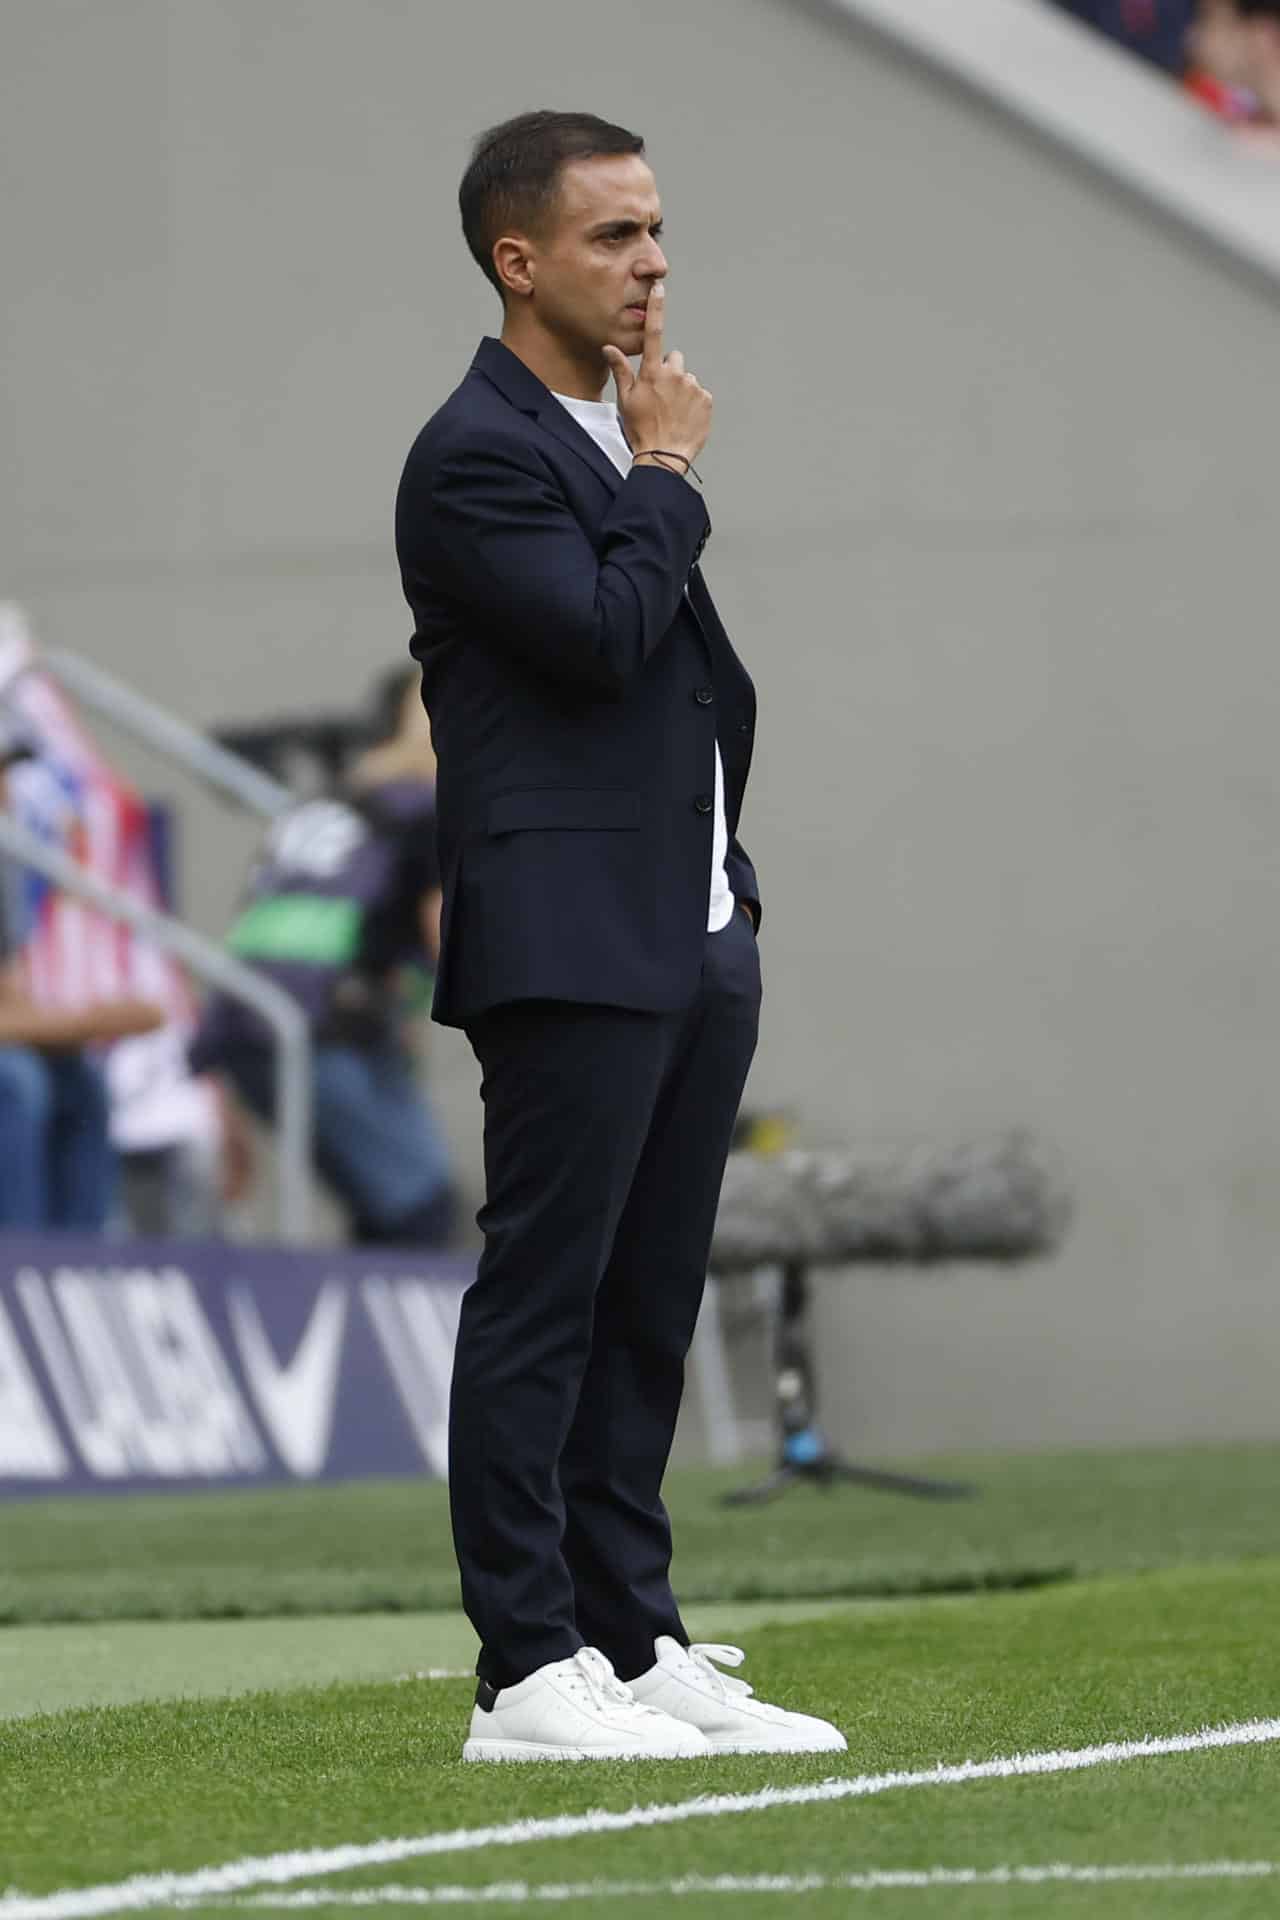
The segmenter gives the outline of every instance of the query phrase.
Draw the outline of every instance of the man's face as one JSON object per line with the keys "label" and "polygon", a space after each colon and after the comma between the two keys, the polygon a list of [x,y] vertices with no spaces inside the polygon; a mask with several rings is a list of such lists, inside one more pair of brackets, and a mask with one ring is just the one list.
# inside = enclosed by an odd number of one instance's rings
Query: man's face
{"label": "man's face", "polygon": [[659,243],[662,221],[655,179],[648,165],[638,156],[607,156],[568,163],[561,172],[558,199],[544,233],[528,242],[533,307],[543,326],[571,346],[597,349],[611,343],[627,354],[638,354],[643,347],[644,309],[653,283],[667,274],[668,265]]}

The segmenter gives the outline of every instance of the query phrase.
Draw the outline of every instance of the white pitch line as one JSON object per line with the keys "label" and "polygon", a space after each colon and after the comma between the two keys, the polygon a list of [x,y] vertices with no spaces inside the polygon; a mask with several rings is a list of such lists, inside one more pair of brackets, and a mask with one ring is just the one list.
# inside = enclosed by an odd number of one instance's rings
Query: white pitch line
{"label": "white pitch line", "polygon": [[485,1886],[449,1885],[430,1887],[407,1885],[338,1890],[318,1889],[238,1896],[221,1903],[231,1910],[303,1910],[333,1907],[476,1905],[638,1897],[661,1898],[706,1894],[802,1894],[818,1891],[858,1892],[1076,1883],[1091,1884],[1259,1879],[1280,1874],[1280,1862],[1218,1861],[1201,1863],[1098,1866],[1058,1864],[980,1869],[875,1870],[840,1876],[691,1876],[668,1882],[496,1883]]}
{"label": "white pitch line", "polygon": [[667,1825],[698,1819],[875,1795],[897,1789],[966,1784],[974,1780],[1044,1776],[1140,1759],[1280,1741],[1280,1718],[1235,1724],[1188,1734],[1013,1756],[928,1769],[830,1779],[815,1785],[765,1789],[736,1795],[701,1795],[686,1801],[638,1807],[619,1813],[602,1810],[386,1840],[247,1858],[194,1872],[141,1875],[120,1882],[35,1896],[14,1892],[0,1898],[0,1920],[96,1920],[96,1916],[150,1908],[430,1856]]}

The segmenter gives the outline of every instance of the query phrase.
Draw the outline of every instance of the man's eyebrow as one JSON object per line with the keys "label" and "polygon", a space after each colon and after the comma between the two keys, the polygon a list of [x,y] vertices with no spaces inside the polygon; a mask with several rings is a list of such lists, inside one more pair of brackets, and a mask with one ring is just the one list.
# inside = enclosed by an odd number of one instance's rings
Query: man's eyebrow
{"label": "man's eyebrow", "polygon": [[646,221],[642,221],[638,219],[618,220],[603,222],[590,230],[590,237],[600,237],[611,235],[626,237],[644,230],[654,232],[663,226],[663,217],[659,214]]}

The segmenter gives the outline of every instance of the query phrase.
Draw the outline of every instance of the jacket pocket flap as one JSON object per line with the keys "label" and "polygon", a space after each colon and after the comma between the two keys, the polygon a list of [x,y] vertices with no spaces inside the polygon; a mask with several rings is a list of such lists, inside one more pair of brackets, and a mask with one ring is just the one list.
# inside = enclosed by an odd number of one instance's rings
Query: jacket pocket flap
{"label": "jacket pocket flap", "polygon": [[488,832],[493,835],[525,829],[639,830],[640,822],[640,795],[631,790],[535,788],[507,792],[491,800],[488,811]]}

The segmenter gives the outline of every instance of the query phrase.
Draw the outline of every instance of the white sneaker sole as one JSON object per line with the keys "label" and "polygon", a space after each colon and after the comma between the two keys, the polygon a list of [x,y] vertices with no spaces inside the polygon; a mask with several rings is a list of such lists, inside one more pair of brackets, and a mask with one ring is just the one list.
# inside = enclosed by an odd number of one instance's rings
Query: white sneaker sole
{"label": "white sneaker sole", "polygon": [[710,1743],[696,1749],[681,1748],[661,1749],[631,1746],[578,1748],[513,1740],[508,1741],[488,1738],[470,1738],[464,1745],[462,1756],[464,1762],[514,1763],[558,1761],[702,1759],[712,1751]]}
{"label": "white sneaker sole", "polygon": [[847,1742],[840,1736],[831,1739],[805,1738],[790,1738],[762,1733],[718,1736],[707,1735],[708,1742],[713,1754],[738,1754],[769,1753],[804,1754],[847,1751]]}
{"label": "white sneaker sole", "polygon": [[706,1734],[706,1742],[713,1753],[848,1753],[848,1742],[835,1726],[826,1734],[791,1734],[783,1727],[760,1726],[760,1728],[741,1728],[737,1734]]}

